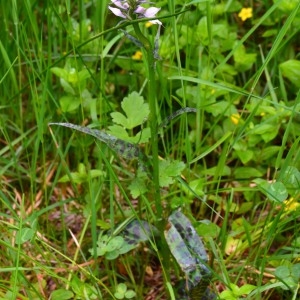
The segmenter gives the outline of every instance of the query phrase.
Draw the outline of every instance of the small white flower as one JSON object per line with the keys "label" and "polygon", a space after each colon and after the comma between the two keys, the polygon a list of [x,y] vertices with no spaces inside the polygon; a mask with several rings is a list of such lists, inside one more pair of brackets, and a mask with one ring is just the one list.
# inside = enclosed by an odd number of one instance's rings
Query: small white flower
{"label": "small white flower", "polygon": [[127,1],[111,0],[112,2],[116,7],[108,6],[108,7],[116,16],[124,18],[127,18],[127,14],[126,13],[129,9],[129,3],[128,5]]}
{"label": "small white flower", "polygon": [[116,6],[122,9],[127,10],[128,10],[129,6],[130,5],[126,2],[128,1],[113,0],[111,0],[115,6]]}
{"label": "small white flower", "polygon": [[157,24],[162,25],[162,22],[157,19],[153,20],[148,21],[153,24]]}
{"label": "small white flower", "polygon": [[113,13],[114,14],[119,17],[126,18],[126,14],[125,16],[120,9],[109,6],[108,7]]}
{"label": "small white flower", "polygon": [[152,7],[147,9],[141,6],[137,6],[139,7],[135,10],[135,13],[142,15],[147,18],[150,18],[155,17],[156,13],[160,10],[160,8]]}
{"label": "small white flower", "polygon": [[134,12],[137,14],[143,14],[144,13],[146,9],[141,6],[138,6]]}
{"label": "small white flower", "polygon": [[[151,18],[155,17],[158,11],[160,11],[160,8],[152,7],[151,7],[147,9],[141,6],[138,6],[136,10],[134,12],[140,16],[140,17]],[[151,20],[150,23],[155,24],[163,24],[158,20]]]}

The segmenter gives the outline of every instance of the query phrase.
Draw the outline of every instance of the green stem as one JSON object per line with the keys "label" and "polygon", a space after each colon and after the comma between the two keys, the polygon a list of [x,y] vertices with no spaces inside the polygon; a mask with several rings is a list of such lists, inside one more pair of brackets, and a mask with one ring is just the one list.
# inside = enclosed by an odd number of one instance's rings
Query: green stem
{"label": "green stem", "polygon": [[143,45],[147,54],[148,72],[148,98],[150,109],[150,117],[149,119],[150,123],[151,135],[152,157],[153,172],[154,192],[158,221],[160,222],[162,219],[162,208],[160,196],[159,175],[158,152],[158,145],[157,122],[156,95],[155,69],[155,61],[153,52],[153,48],[149,40],[143,35],[141,31],[138,23],[133,23],[134,30],[139,40]]}
{"label": "green stem", "polygon": [[[169,270],[170,257],[169,255],[168,246],[165,239],[164,234],[165,223],[162,217],[162,207],[160,194],[159,177],[159,169],[158,150],[157,117],[156,94],[155,69],[155,60],[152,46],[149,40],[143,35],[141,31],[138,23],[133,23],[133,26],[138,39],[143,45],[147,54],[148,74],[148,98],[150,109],[150,117],[149,119],[150,123],[151,135],[152,157],[153,173],[154,193],[157,217],[156,221],[156,225],[161,235],[161,248],[162,248],[160,257],[164,270]],[[170,277],[168,272],[164,272],[166,282],[170,282]]]}

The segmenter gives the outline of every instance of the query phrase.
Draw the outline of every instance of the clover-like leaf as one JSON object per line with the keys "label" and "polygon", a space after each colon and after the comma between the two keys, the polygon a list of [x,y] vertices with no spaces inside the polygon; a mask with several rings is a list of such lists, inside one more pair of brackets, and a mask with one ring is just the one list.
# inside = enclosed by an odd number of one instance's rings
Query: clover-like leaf
{"label": "clover-like leaf", "polygon": [[[98,242],[98,247],[96,249],[96,254],[97,256],[101,256],[105,255],[106,251],[107,252],[106,248],[106,244],[99,244]],[[94,254],[94,253],[93,249],[89,249],[89,251],[93,256]]]}
{"label": "clover-like leaf", "polygon": [[119,236],[115,236],[117,237],[113,237],[108,243],[107,246],[107,251],[110,252],[114,251],[120,248],[124,242],[124,241],[123,237]]}
{"label": "clover-like leaf", "polygon": [[277,202],[282,202],[287,199],[288,195],[287,189],[283,183],[279,181],[270,183],[266,181],[263,181],[259,186],[259,187],[270,200]]}
{"label": "clover-like leaf", "polygon": [[118,250],[116,248],[116,250],[108,252],[106,252],[105,257],[105,258],[109,260],[113,260],[117,258],[118,258],[118,257],[120,254]]}
{"label": "clover-like leaf", "polygon": [[135,291],[131,290],[129,290],[125,292],[125,298],[127,299],[131,299],[135,297],[136,295]]}
{"label": "clover-like leaf", "polygon": [[110,114],[113,119],[113,123],[119,124],[123,126],[127,129],[131,129],[144,123],[145,119],[147,119],[150,111],[147,103],[144,103],[144,98],[137,93],[138,92],[134,92],[129,95],[129,96],[124,98],[121,105],[123,110],[126,114],[124,115],[118,112],[114,112]]}
{"label": "clover-like leaf", "polygon": [[119,253],[119,255],[127,253],[134,249],[137,246],[133,245],[132,245],[126,242],[125,241],[122,245],[122,247],[118,249]]}
{"label": "clover-like leaf", "polygon": [[297,264],[293,265],[290,263],[287,264],[289,265],[282,265],[277,267],[275,271],[275,275],[282,281],[284,282],[284,284],[281,288],[285,289],[283,290],[287,289],[287,285],[288,286],[292,289],[294,289],[297,285],[299,281],[300,277],[300,264]]}
{"label": "clover-like leaf", "polygon": [[127,287],[126,284],[122,283],[118,284],[118,285],[116,289],[116,293],[115,291],[114,296],[118,299],[124,299],[126,291],[127,291]]}
{"label": "clover-like leaf", "polygon": [[284,184],[287,189],[294,190],[294,192],[299,192],[300,188],[300,174],[299,170],[295,167],[291,166],[289,166],[283,171],[285,172],[280,173],[280,176],[281,180]]}

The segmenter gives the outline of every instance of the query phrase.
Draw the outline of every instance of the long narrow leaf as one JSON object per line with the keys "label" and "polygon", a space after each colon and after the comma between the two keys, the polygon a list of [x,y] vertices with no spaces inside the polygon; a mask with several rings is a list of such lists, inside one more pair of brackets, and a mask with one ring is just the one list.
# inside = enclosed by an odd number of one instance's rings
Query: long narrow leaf
{"label": "long narrow leaf", "polygon": [[90,135],[107,144],[108,148],[109,147],[119,155],[127,159],[139,159],[142,157],[142,153],[140,149],[134,144],[125,141],[117,138],[109,134],[102,131],[81,126],[70,123],[49,123],[49,125],[55,125],[67,127],[81,132]]}

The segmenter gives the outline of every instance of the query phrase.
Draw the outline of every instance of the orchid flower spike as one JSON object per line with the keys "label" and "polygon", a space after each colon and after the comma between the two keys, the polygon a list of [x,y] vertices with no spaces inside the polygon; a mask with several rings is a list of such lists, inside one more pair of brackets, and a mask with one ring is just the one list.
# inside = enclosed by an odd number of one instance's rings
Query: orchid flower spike
{"label": "orchid flower spike", "polygon": [[[108,6],[108,7],[112,12],[112,13],[121,18],[130,20],[134,19],[134,14],[138,18],[152,18],[156,17],[157,12],[161,9],[160,8],[154,7],[145,8],[140,4],[144,4],[146,3],[150,4],[151,3],[145,0],[111,0],[113,6]],[[156,20],[150,20],[149,22],[153,24],[157,24],[161,25],[162,23],[158,20],[154,19]]]}

